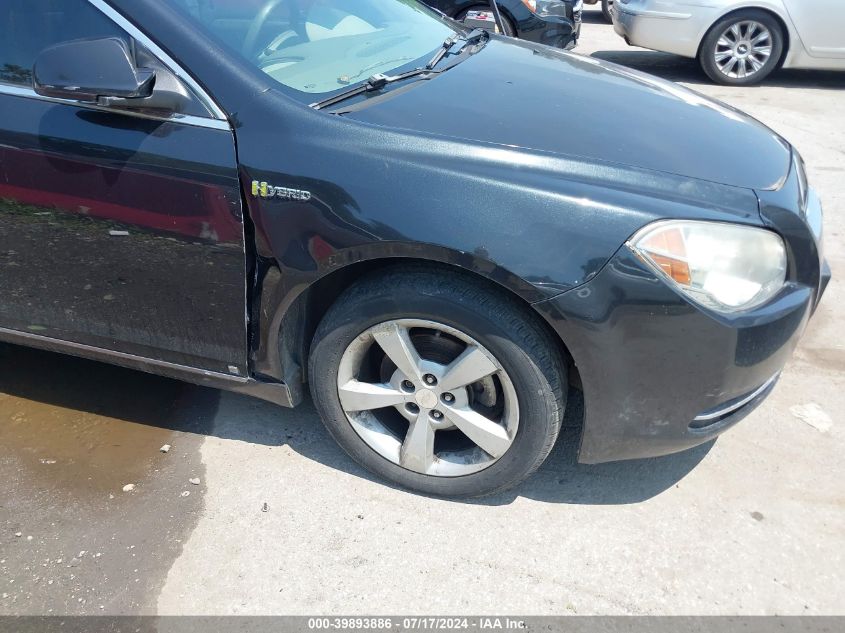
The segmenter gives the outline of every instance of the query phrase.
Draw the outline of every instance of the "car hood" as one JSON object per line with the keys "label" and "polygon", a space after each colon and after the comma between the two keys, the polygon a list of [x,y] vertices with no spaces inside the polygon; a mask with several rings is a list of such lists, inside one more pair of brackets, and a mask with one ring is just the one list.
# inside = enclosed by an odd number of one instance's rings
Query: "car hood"
{"label": "car hood", "polygon": [[429,134],[553,153],[571,158],[604,163],[614,163],[745,188],[762,190],[778,188],[789,171],[791,152],[789,144],[764,125],[737,110],[668,81],[663,80],[607,62],[525,43],[493,38],[484,49],[431,80],[408,84],[351,109],[343,115],[366,123]]}

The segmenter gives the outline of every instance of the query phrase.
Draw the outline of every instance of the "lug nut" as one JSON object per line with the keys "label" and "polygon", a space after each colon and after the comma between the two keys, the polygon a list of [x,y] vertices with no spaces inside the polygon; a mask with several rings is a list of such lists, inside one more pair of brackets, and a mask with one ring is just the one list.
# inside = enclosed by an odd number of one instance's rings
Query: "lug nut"
{"label": "lug nut", "polygon": [[435,376],[431,374],[427,374],[424,376],[424,380],[427,385],[433,385],[437,384],[437,380]]}
{"label": "lug nut", "polygon": [[418,405],[417,405],[413,403],[408,403],[406,406],[406,410],[411,413],[414,414],[418,414],[420,410]]}
{"label": "lug nut", "polygon": [[437,410],[433,410],[431,413],[431,417],[436,420],[439,420],[443,418],[443,413]]}
{"label": "lug nut", "polygon": [[409,392],[414,391],[414,386],[412,382],[408,380],[403,380],[405,381],[402,381],[401,385],[404,390]]}
{"label": "lug nut", "polygon": [[453,394],[447,392],[442,395],[442,399],[445,403],[450,404],[454,402],[455,398]]}

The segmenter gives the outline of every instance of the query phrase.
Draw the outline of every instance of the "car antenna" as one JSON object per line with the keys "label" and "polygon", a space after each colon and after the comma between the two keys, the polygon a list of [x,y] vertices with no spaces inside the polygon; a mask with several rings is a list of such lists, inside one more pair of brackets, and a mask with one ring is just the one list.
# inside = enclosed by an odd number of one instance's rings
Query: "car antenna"
{"label": "car antenna", "polygon": [[496,0],[488,0],[495,18],[497,28],[499,33],[506,35],[502,18],[498,5]]}

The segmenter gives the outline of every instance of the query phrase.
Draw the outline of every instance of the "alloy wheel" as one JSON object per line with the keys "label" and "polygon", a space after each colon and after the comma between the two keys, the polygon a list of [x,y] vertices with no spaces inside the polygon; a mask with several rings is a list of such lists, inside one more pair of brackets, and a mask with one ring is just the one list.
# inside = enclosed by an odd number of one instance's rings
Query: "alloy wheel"
{"label": "alloy wheel", "polygon": [[399,319],[375,325],[358,336],[345,350],[339,364],[337,385],[340,402],[347,419],[355,431],[374,451],[395,464],[417,473],[445,477],[456,477],[484,470],[500,459],[512,446],[519,423],[519,410],[515,388],[508,374],[494,356],[471,336],[443,324],[427,320]]}
{"label": "alloy wheel", "polygon": [[746,79],[756,74],[763,69],[771,58],[773,47],[773,37],[771,31],[764,25],[754,20],[743,20],[735,23],[726,28],[717,41],[714,52],[714,57],[717,67],[722,74],[732,79]]}

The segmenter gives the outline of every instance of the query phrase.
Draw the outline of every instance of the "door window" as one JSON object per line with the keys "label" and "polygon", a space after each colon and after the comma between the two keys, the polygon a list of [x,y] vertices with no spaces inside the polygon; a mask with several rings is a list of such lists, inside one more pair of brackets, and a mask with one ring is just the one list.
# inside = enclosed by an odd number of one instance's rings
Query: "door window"
{"label": "door window", "polygon": [[33,88],[33,67],[38,56],[43,50],[57,44],[83,39],[120,38],[128,43],[136,66],[153,70],[156,74],[155,92],[171,94],[170,103],[176,110],[156,110],[155,104],[147,107],[140,103],[111,106],[113,110],[167,119],[174,115],[207,118],[212,111],[207,104],[211,101],[199,96],[196,90],[186,85],[169,66],[160,60],[88,0],[0,0],[0,93],[4,84],[28,88]]}
{"label": "door window", "polygon": [[32,67],[37,56],[43,49],[61,42],[85,38],[114,37],[127,38],[121,29],[86,0],[3,0],[0,4],[0,82],[24,86],[32,86]]}

